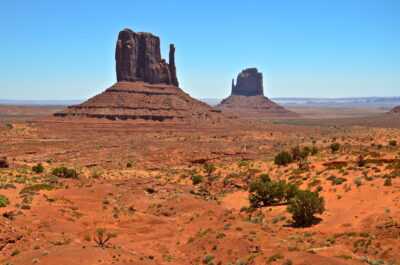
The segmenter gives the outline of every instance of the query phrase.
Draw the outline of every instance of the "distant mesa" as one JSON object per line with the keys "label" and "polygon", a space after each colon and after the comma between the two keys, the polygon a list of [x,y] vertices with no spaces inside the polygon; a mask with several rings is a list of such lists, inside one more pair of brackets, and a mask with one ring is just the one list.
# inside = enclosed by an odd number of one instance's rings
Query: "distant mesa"
{"label": "distant mesa", "polygon": [[234,83],[234,79],[232,79],[232,95],[254,96],[259,95],[264,95],[263,90],[263,77],[262,73],[258,72],[257,68],[249,68],[244,70],[238,75],[236,85]]}
{"label": "distant mesa", "polygon": [[398,106],[394,108],[389,111],[389,113],[393,113],[400,114],[400,106]]}
{"label": "distant mesa", "polygon": [[295,117],[300,116],[296,113],[288,110],[265,97],[263,89],[263,77],[262,73],[258,72],[257,68],[247,68],[237,75],[236,86],[233,78],[232,83],[232,91],[230,96],[222,101],[222,102],[215,107],[225,113],[247,118],[259,118],[282,117]]}
{"label": "distant mesa", "polygon": [[165,121],[169,120],[174,121],[191,123],[201,121],[217,123],[229,120],[228,116],[222,114],[204,103],[194,99],[180,89],[177,77],[175,63],[175,47],[171,43],[168,63],[161,58],[159,37],[143,32],[138,33],[128,29],[124,29],[119,33],[115,52],[117,83],[98,95],[81,104],[73,105],[62,111],[55,113],[54,117],[66,121],[85,120],[105,119],[110,120]]}

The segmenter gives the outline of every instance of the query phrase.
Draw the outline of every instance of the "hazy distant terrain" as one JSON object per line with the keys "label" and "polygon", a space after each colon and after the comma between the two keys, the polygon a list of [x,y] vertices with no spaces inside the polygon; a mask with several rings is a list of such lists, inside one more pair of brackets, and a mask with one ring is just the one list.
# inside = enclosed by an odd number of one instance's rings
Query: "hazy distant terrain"
{"label": "hazy distant terrain", "polygon": [[[321,107],[325,108],[332,107],[352,107],[373,108],[390,109],[396,106],[400,105],[400,97],[350,97],[348,98],[270,98],[275,102],[286,107]],[[10,105],[33,106],[40,106],[44,107],[49,106],[66,106],[75,104],[79,104],[85,101],[87,99],[67,100],[14,100],[0,99],[0,105]],[[223,100],[219,98],[200,98],[199,100],[213,106],[218,104]]]}
{"label": "hazy distant terrain", "polygon": [[[375,108],[390,109],[400,104],[400,97],[357,97],[351,98],[352,97],[348,98],[270,98],[275,102],[286,107],[321,107],[325,108],[330,107],[364,107]],[[222,99],[214,98],[205,98],[201,99],[198,99],[212,106],[220,103]]]}
{"label": "hazy distant terrain", "polygon": [[40,106],[42,107],[51,106],[52,109],[55,106],[66,106],[76,104],[78,104],[83,102],[87,99],[75,100],[18,100],[0,99],[0,105],[4,105],[23,106]]}

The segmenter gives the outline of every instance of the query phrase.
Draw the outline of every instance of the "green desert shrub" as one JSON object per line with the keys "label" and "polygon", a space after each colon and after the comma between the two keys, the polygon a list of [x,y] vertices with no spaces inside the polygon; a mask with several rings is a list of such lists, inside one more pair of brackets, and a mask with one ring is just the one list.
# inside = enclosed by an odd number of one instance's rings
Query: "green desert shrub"
{"label": "green desert shrub", "polygon": [[106,228],[98,228],[97,230],[96,228],[96,233],[97,237],[93,237],[94,241],[101,247],[106,247],[106,245],[109,241],[112,237],[113,238],[117,237],[117,233],[107,232]]}
{"label": "green desert shrub", "polygon": [[269,206],[280,202],[283,200],[288,200],[296,195],[298,188],[297,184],[287,183],[284,181],[280,181],[274,182],[270,180],[269,176],[263,175],[258,179],[254,181],[249,184],[249,200],[252,208],[256,208],[265,206]]}
{"label": "green desert shrub", "polygon": [[279,259],[283,259],[284,257],[285,256],[279,253],[277,253],[269,257],[267,261],[266,260],[266,264],[269,264],[273,262],[278,260]]}
{"label": "green desert shrub", "polygon": [[292,217],[296,225],[301,226],[308,226],[312,224],[315,218],[313,214],[321,214],[325,211],[324,204],[324,198],[320,196],[317,192],[312,192],[308,190],[299,190],[294,198],[290,199],[288,203],[289,204],[287,208],[288,212],[292,214]]}
{"label": "green desert shrub", "polygon": [[203,259],[203,264],[210,264],[215,257],[214,255],[210,254],[206,254],[204,258]]}
{"label": "green desert shrub", "polygon": [[212,164],[205,164],[203,168],[205,172],[208,175],[206,176],[210,176],[216,169],[216,167]]}
{"label": "green desert shrub", "polygon": [[43,167],[42,163],[38,163],[37,165],[32,167],[32,171],[35,173],[40,174],[38,173],[43,173],[44,171],[44,165]]}
{"label": "green desert shrub", "polygon": [[58,177],[63,178],[77,178],[78,176],[78,172],[76,170],[67,168],[68,167],[61,166],[63,167],[54,168],[52,172],[52,174]]}
{"label": "green desert shrub", "polygon": [[338,151],[339,151],[340,147],[340,144],[336,142],[334,144],[333,142],[330,146],[330,150],[331,148],[332,153],[334,153]]}
{"label": "green desert shrub", "polygon": [[388,178],[386,178],[384,182],[384,186],[392,186],[392,180],[389,176]]}
{"label": "green desert shrub", "polygon": [[311,151],[311,155],[316,155],[318,152],[319,151],[317,147],[315,146],[312,147],[310,153]]}
{"label": "green desert shrub", "polygon": [[20,192],[20,194],[34,194],[42,190],[52,190],[54,189],[54,185],[45,183],[40,183],[42,184],[36,184],[29,186],[23,188]]}
{"label": "green desert shrub", "polygon": [[293,158],[291,154],[290,153],[286,151],[282,151],[282,152],[275,156],[274,161],[276,165],[281,166],[287,166],[288,164],[293,162]]}
{"label": "green desert shrub", "polygon": [[389,145],[392,146],[397,146],[397,141],[395,140],[391,140],[390,142],[389,140]]}
{"label": "green desert shrub", "polygon": [[0,193],[0,207],[6,207],[9,203],[10,205],[10,201],[5,195],[1,195]]}
{"label": "green desert shrub", "polygon": [[203,180],[203,176],[201,175],[196,175],[191,178],[193,186],[194,185],[196,185],[202,182]]}

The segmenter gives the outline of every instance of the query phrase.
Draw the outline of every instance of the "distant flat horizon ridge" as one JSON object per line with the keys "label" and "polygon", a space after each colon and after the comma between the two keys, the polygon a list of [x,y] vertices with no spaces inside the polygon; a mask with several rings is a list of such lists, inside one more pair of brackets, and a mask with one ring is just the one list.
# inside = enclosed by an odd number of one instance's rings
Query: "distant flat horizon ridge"
{"label": "distant flat horizon ridge", "polygon": [[[287,107],[364,107],[387,108],[391,108],[400,105],[400,96],[396,97],[380,97],[376,96],[374,97],[340,97],[336,98],[314,97],[283,97],[269,98],[280,104]],[[34,106],[65,106],[83,103],[87,99],[45,100],[26,100],[4,99],[0,99],[0,105]],[[219,104],[222,100],[222,98],[196,98],[199,100],[213,106]]]}

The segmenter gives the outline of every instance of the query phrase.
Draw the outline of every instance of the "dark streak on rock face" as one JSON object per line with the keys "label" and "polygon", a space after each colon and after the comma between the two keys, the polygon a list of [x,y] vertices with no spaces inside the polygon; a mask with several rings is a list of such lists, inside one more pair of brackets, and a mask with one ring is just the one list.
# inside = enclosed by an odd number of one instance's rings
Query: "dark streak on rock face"
{"label": "dark streak on rock face", "polygon": [[257,68],[249,68],[244,70],[240,73],[239,74],[237,78],[236,85],[234,84],[234,80],[232,80],[232,95],[242,95],[246,96],[263,95],[263,77],[262,73],[258,72]]}
{"label": "dark streak on rock face", "polygon": [[116,46],[116,51],[115,55],[116,63],[117,81],[129,81],[131,82],[139,80],[150,83],[163,83],[178,86],[174,57],[175,48],[173,44],[170,45],[169,60],[169,65],[165,60],[161,58],[160,47],[160,38],[149,33],[136,33],[129,29],[124,29],[119,34]]}

